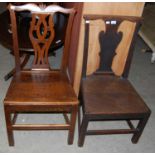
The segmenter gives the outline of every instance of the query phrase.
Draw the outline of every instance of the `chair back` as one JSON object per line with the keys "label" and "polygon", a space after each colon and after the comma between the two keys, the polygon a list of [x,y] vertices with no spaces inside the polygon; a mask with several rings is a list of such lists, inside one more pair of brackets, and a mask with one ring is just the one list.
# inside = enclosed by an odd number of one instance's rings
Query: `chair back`
{"label": "chair back", "polygon": [[52,67],[49,65],[48,56],[49,49],[56,34],[55,33],[54,17],[55,13],[60,13],[68,15],[68,21],[65,35],[66,34],[63,53],[60,69],[60,70],[65,71],[67,70],[68,63],[69,49],[69,45],[70,43],[72,26],[75,13],[75,9],[66,9],[61,7],[57,5],[49,5],[47,6],[43,4],[37,5],[38,4],[28,3],[30,4],[26,4],[18,6],[17,6],[10,4],[9,3],[8,8],[10,12],[11,22],[11,26],[13,37],[13,48],[15,57],[15,61],[16,69],[17,72],[21,70],[20,63],[21,65],[20,58],[18,42],[18,32],[17,27],[16,12],[28,11],[31,13],[32,19],[30,25],[29,31],[29,35],[34,51],[34,58],[31,70],[50,70]]}
{"label": "chair back", "polygon": [[[100,15],[84,15],[85,27],[84,47],[83,62],[83,67],[82,76],[85,77],[87,73],[88,59],[89,53],[91,49],[89,47],[90,26],[93,21],[99,20],[103,20],[105,28],[103,31],[101,30],[98,35],[98,40],[100,45],[99,60],[98,67],[93,74],[110,74],[120,76],[126,78],[128,77],[129,67],[130,69],[131,59],[132,57],[134,44],[136,35],[141,22],[140,23],[141,19],[140,17],[120,16],[112,16],[104,15],[106,16]],[[129,51],[125,53],[124,52],[123,50],[118,52],[119,51],[115,51],[120,44],[123,39],[124,35],[130,35],[129,33],[125,33],[119,29],[120,25],[125,21],[128,21],[134,23],[135,27],[133,35],[129,49]],[[121,66],[117,66],[122,68],[123,64],[123,70],[119,73],[117,74],[114,70],[112,64],[113,66],[114,60],[116,64],[119,60],[123,63],[117,63]],[[97,54],[96,57],[93,58],[95,59],[98,57]],[[129,45],[124,45],[127,46]]]}

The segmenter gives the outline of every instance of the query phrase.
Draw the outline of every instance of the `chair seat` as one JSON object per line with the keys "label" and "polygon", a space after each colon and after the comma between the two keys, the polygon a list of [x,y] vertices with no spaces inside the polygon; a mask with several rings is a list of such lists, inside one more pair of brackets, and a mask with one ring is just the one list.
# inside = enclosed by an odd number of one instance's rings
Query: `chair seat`
{"label": "chair seat", "polygon": [[101,114],[110,115],[133,114],[142,114],[148,112],[149,110],[145,103],[132,86],[129,81],[125,79],[121,79],[118,77],[112,76],[95,75],[91,76],[90,76],[83,80],[82,86],[82,90],[84,109],[86,114]]}
{"label": "chair seat", "polygon": [[14,76],[9,88],[5,100],[4,98],[4,102],[5,104],[14,105],[30,105],[46,105],[44,104],[51,105],[68,105],[77,104],[78,102],[76,95],[70,83],[66,74],[58,72],[58,71],[53,72],[45,71],[44,72],[34,71],[33,73],[28,71],[24,71]]}

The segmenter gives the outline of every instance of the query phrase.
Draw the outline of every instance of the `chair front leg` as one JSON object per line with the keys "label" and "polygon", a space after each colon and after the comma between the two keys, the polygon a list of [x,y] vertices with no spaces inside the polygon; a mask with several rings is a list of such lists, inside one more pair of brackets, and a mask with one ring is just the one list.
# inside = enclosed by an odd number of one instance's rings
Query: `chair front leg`
{"label": "chair front leg", "polygon": [[68,143],[69,145],[73,144],[74,137],[74,133],[75,129],[76,119],[78,107],[78,105],[76,105],[72,107],[71,116],[70,123],[70,127],[68,137]]}
{"label": "chair front leg", "polygon": [[132,139],[132,143],[136,144],[138,141],[140,137],[141,136],[147,122],[149,118],[150,114],[149,115],[144,117],[144,118],[140,120],[137,126],[138,131],[133,135]]}
{"label": "chair front leg", "polygon": [[14,139],[12,127],[11,114],[12,113],[8,110],[9,109],[5,107],[5,116],[6,122],[7,134],[8,138],[9,146],[14,146]]}
{"label": "chair front leg", "polygon": [[78,146],[81,147],[83,146],[84,142],[87,129],[88,125],[88,120],[86,116],[84,114],[83,118],[80,129],[79,137],[78,142]]}

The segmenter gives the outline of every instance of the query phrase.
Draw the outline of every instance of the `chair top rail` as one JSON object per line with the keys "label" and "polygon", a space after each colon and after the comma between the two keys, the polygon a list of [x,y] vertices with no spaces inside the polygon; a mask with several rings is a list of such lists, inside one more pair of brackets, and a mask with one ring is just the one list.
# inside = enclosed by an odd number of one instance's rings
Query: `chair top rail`
{"label": "chair top rail", "polygon": [[121,20],[127,20],[133,22],[141,22],[143,18],[142,17],[128,16],[114,15],[97,15],[93,14],[95,15],[86,14],[82,17],[86,20],[96,20],[100,19],[107,20],[116,20],[114,19]]}
{"label": "chair top rail", "polygon": [[48,14],[54,13],[56,12],[60,12],[66,14],[72,13],[76,11],[72,8],[71,9],[63,8],[57,5],[49,5],[47,6],[43,4],[37,5],[33,3],[28,3],[30,4],[26,4],[18,6],[10,4],[8,6],[9,9],[16,11],[29,11],[33,13]]}

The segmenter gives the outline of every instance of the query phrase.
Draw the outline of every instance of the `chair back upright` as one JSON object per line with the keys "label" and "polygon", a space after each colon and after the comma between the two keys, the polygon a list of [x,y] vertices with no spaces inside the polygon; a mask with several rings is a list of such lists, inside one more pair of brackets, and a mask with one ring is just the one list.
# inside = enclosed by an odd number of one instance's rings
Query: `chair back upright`
{"label": "chair back upright", "polygon": [[[101,30],[98,35],[98,40],[100,45],[99,60],[98,67],[93,73],[93,75],[100,74],[102,74],[107,75],[105,74],[116,75],[125,78],[129,77],[128,76],[130,66],[133,53],[133,49],[137,32],[139,28],[141,22],[141,18],[140,17],[120,16],[98,15],[84,15],[85,27],[84,47],[83,58],[83,64],[82,77],[86,77],[87,75],[88,59],[90,50],[91,50],[89,46],[90,44],[89,39],[90,41],[90,27],[93,21],[100,20],[104,21],[105,29],[104,31]],[[130,35],[126,33],[125,33],[119,29],[121,24],[125,21],[128,21],[136,25],[133,34],[134,34],[131,41],[130,47],[128,52],[124,54],[123,48],[120,52],[116,51],[117,48],[121,43],[124,39],[123,40],[124,35]],[[121,66],[117,66],[123,68],[121,72],[117,73],[114,71],[113,66],[115,60],[116,65],[116,62],[120,61],[124,62],[122,63],[123,67]],[[95,59],[99,56],[97,56],[93,58]],[[122,57],[122,58],[119,57],[123,56]]]}
{"label": "chair back upright", "polygon": [[66,72],[68,64],[69,48],[70,43],[72,26],[75,13],[75,9],[66,9],[61,7],[57,5],[49,5],[47,6],[43,4],[37,5],[38,4],[28,3],[30,4],[26,4],[18,6],[16,6],[11,4],[7,5],[10,12],[11,22],[11,27],[13,35],[13,48],[15,57],[15,61],[16,71],[17,72],[21,71],[20,63],[20,56],[19,51],[18,40],[21,38],[18,38],[16,14],[16,12],[28,11],[31,13],[32,19],[30,25],[29,31],[29,35],[32,45],[34,49],[34,58],[31,70],[51,70],[52,68],[49,64],[48,58],[48,54],[50,46],[52,43],[56,34],[54,28],[55,28],[54,21],[54,17],[55,13],[60,13],[68,15],[68,21],[65,35],[66,34],[63,53],[60,69],[61,71]]}

